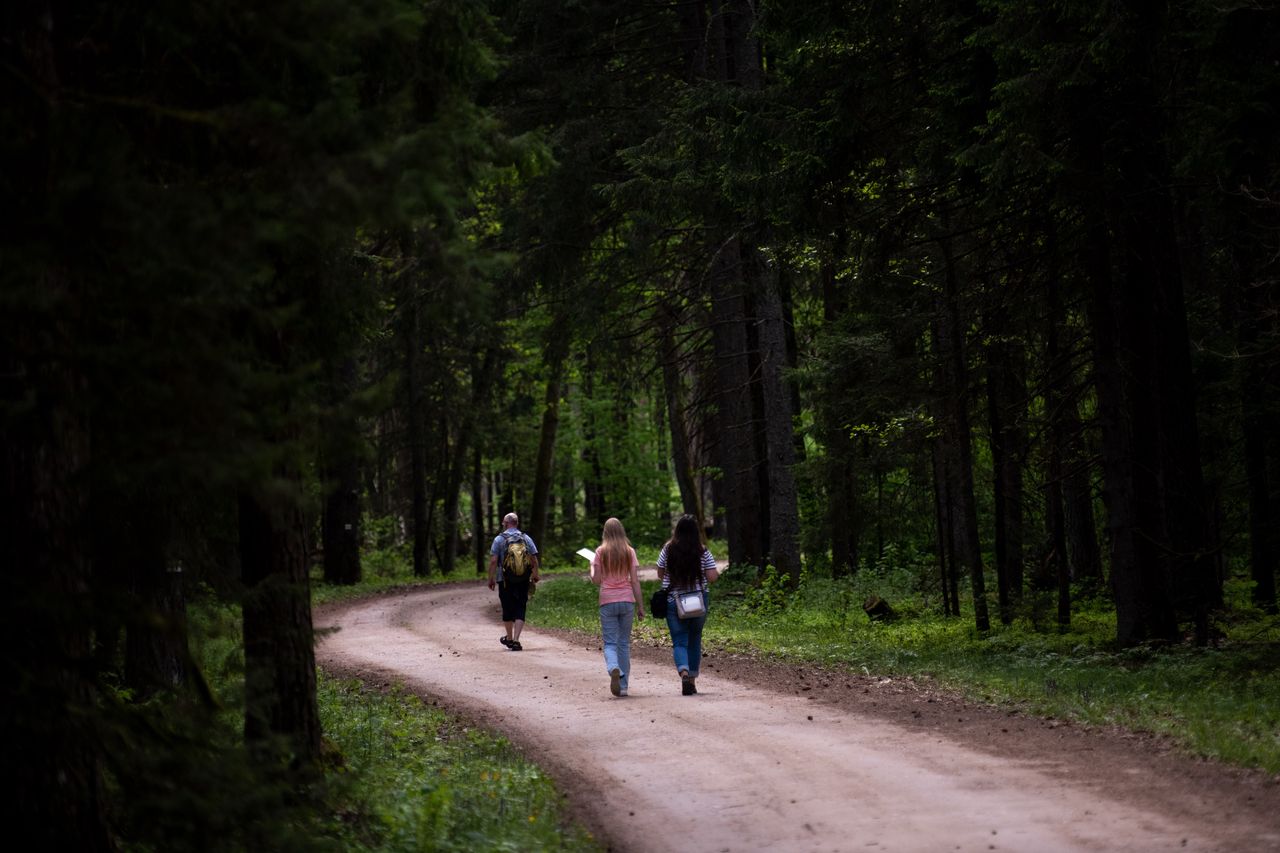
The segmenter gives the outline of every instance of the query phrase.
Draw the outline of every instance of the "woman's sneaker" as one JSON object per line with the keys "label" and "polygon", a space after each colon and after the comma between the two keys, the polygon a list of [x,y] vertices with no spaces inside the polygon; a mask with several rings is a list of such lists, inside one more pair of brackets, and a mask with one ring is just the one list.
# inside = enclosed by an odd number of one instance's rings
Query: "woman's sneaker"
{"label": "woman's sneaker", "polygon": [[620,669],[615,667],[610,672],[610,691],[614,696],[618,696],[622,695],[621,680],[621,674]]}

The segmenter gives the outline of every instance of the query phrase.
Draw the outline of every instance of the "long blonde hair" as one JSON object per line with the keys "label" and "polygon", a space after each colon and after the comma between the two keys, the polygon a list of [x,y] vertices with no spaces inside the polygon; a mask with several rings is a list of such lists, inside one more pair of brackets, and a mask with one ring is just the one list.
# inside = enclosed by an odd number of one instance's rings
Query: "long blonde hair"
{"label": "long blonde hair", "polygon": [[631,545],[622,524],[617,518],[611,517],[604,522],[601,545],[596,552],[599,568],[604,577],[614,577],[629,574],[631,566]]}

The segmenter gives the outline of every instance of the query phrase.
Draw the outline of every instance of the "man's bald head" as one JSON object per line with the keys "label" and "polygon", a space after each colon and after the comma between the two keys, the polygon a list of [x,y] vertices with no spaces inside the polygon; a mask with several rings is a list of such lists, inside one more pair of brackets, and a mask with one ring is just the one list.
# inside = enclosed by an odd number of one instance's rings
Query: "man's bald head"
{"label": "man's bald head", "polygon": [[505,515],[503,519],[504,528],[505,527],[509,529],[518,527],[519,523],[519,519],[517,513],[512,512]]}

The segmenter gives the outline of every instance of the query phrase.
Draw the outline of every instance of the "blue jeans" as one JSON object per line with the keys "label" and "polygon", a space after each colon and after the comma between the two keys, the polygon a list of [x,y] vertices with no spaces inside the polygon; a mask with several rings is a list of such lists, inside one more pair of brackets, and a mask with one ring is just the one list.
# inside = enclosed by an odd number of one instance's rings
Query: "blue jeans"
{"label": "blue jeans", "polygon": [[[698,675],[702,651],[702,634],[706,619],[706,613],[699,617],[683,620],[678,618],[675,603],[670,603],[668,607],[667,623],[671,636],[674,662],[677,670],[686,669],[692,678]],[[704,590],[703,597],[705,610],[707,603],[707,597]]]}
{"label": "blue jeans", "polygon": [[627,689],[630,661],[630,642],[635,606],[633,602],[616,602],[599,606],[603,643],[603,650],[607,673],[616,668],[621,671],[621,688]]}

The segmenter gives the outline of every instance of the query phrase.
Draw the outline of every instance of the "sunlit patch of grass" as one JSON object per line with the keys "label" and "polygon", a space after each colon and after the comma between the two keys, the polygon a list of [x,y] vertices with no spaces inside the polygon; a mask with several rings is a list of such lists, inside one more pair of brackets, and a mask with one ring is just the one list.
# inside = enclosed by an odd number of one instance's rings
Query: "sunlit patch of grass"
{"label": "sunlit patch of grass", "polygon": [[[1012,704],[1033,713],[1167,734],[1195,753],[1280,773],[1280,621],[1251,609],[1240,584],[1228,585],[1230,621],[1218,625],[1226,637],[1215,649],[1184,646],[1119,650],[1114,645],[1115,617],[1107,602],[1077,601],[1069,630],[1058,631],[1052,607],[1028,594],[1011,625],[1001,626],[992,607],[993,630],[984,635],[974,629],[970,600],[963,601],[964,615],[956,619],[939,616],[937,602],[922,592],[920,567],[882,566],[841,581],[807,577],[796,592],[778,591],[756,581],[753,571],[733,568],[711,590],[711,614],[704,637],[707,651],[746,650],[783,661],[813,663],[868,674],[929,678],[979,701]],[[598,631],[594,588],[588,583],[565,580],[539,593],[537,619],[544,624],[591,632]],[[893,622],[871,622],[861,610],[864,599],[873,593],[889,600],[899,615]],[[666,641],[665,625],[650,619],[637,627],[638,637]]]}

